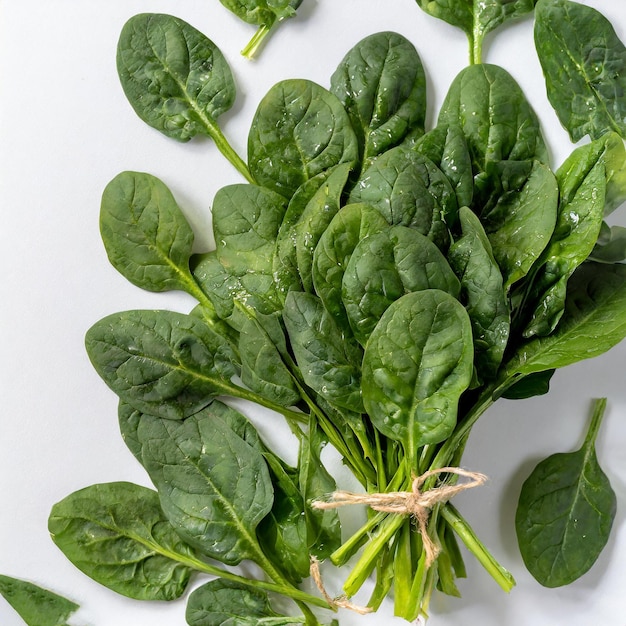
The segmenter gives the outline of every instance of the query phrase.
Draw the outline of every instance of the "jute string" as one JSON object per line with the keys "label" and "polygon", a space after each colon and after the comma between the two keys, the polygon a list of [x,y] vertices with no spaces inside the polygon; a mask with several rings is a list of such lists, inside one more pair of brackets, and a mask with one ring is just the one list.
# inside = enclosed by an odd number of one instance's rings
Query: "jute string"
{"label": "jute string", "polygon": [[[418,529],[422,537],[422,541],[426,558],[426,567],[430,567],[437,557],[440,549],[430,536],[428,532],[428,521],[431,510],[436,504],[446,502],[462,491],[482,485],[488,479],[485,475],[477,472],[473,472],[456,467],[445,467],[431,470],[413,478],[411,491],[381,493],[359,494],[343,491],[337,491],[331,494],[329,501],[313,501],[313,507],[321,510],[332,509],[355,504],[364,504],[377,511],[403,515],[412,515],[416,521]],[[452,484],[444,484],[422,492],[421,488],[427,479],[433,476],[444,473],[453,474],[469,479],[463,482]]]}

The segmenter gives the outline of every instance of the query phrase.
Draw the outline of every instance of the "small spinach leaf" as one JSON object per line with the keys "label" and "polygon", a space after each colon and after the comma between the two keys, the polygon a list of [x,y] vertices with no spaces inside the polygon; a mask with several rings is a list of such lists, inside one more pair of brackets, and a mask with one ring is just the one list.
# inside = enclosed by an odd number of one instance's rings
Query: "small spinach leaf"
{"label": "small spinach leaf", "polygon": [[363,402],[372,422],[385,436],[405,444],[410,464],[416,464],[415,453],[420,445],[440,442],[450,435],[456,423],[458,401],[461,393],[470,385],[473,369],[473,352],[471,324],[464,308],[454,297],[440,290],[431,289],[407,294],[391,304],[372,333],[366,347],[363,362]]}
{"label": "small spinach leaf", "polygon": [[598,11],[589,6],[567,0],[539,0],[537,5],[534,36],[536,48],[545,77],[548,97],[560,120],[574,142],[587,135],[596,140],[607,131],[615,131],[623,137],[626,133],[626,48],[616,34],[610,22]]}
{"label": "small spinach leaf", "polygon": [[73,493],[53,506],[48,524],[54,542],[74,565],[96,581],[123,595],[137,599],[170,600],[180,597],[186,589],[191,573],[188,563],[196,558],[193,550],[182,541],[167,520],[159,504],[159,497],[155,491],[126,482],[93,485]]}
{"label": "small spinach leaf", "polygon": [[73,602],[46,589],[27,581],[3,575],[0,575],[0,594],[20,616],[28,626],[67,626],[67,619],[81,607]]}
{"label": "small spinach leaf", "polygon": [[423,134],[426,110],[426,79],[420,58],[414,46],[404,36],[391,32],[381,32],[365,38],[349,51],[331,77],[331,90],[345,106],[358,139],[360,160],[366,164],[374,157],[401,143],[408,135]]}
{"label": "small spinach leaf", "polygon": [[515,382],[502,393],[501,397],[512,400],[521,399],[525,399],[536,396],[547,394],[549,390],[551,379],[556,370],[552,369],[526,375]]}
{"label": "small spinach leaf", "polygon": [[609,227],[607,223],[603,223],[601,228],[599,237],[589,259],[599,262],[610,263],[619,263],[626,260],[626,228],[618,225]]}
{"label": "small spinach leaf", "polygon": [[595,449],[595,443],[607,400],[596,400],[592,422],[582,448],[574,452],[554,454],[538,464],[523,484],[516,513],[515,524],[521,554],[528,570],[545,587],[556,587],[569,584],[580,577],[590,569],[607,543],[616,511],[616,497],[607,477],[599,465]]}
{"label": "small spinach leaf", "polygon": [[257,108],[248,138],[248,158],[252,174],[258,183],[286,197],[290,198],[303,183],[318,174],[340,163],[355,164],[358,158],[357,140],[346,112],[338,98],[317,84],[303,79],[292,79],[280,82],[270,89]]}

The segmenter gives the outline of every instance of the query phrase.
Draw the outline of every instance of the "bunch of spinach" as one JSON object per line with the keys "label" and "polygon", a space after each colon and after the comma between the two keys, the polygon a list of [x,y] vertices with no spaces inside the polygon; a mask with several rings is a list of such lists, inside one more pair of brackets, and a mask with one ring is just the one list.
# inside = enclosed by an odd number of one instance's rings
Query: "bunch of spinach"
{"label": "bunch of spinach", "polygon": [[[592,90],[604,109],[621,113],[594,116],[582,131],[575,115],[571,132],[593,136],[552,173],[538,119],[513,77],[499,66],[479,62],[483,36],[506,20],[532,10],[535,2],[459,2],[419,2],[423,9],[464,29],[470,37],[472,63],[454,79],[433,128],[425,128],[426,79],[417,51],[403,36],[385,31],[366,38],[345,55],[326,88],[304,79],[285,80],[272,87],[259,105],[249,132],[247,163],[229,146],[215,119],[234,103],[234,84],[225,58],[203,34],[171,15],[141,14],[128,21],[119,40],[118,69],[126,95],[142,120],[180,141],[201,133],[210,136],[248,182],[222,187],[213,201],[214,251],[192,253],[194,234],[167,185],[147,173],[122,172],[103,192],[100,228],[110,262],[134,285],[152,291],[184,290],[198,301],[191,312],[132,310],[107,316],[88,331],[85,345],[95,369],[119,398],[119,425],[126,444],[148,473],[155,489],[124,483],[98,484],[73,493],[53,507],[48,524],[54,540],[76,567],[111,589],[133,598],[167,600],[182,596],[194,571],[215,577],[190,594],[186,618],[189,625],[329,623],[311,608],[337,609],[338,603],[299,588],[310,572],[310,556],[342,566],[355,556],[343,590],[350,599],[372,574],[376,581],[368,607],[375,611],[393,588],[396,614],[410,621],[426,613],[434,589],[458,596],[455,579],[465,574],[459,539],[505,590],[514,584],[450,501],[432,505],[427,531],[439,554],[432,564],[409,515],[371,511],[361,529],[342,542],[337,512],[312,506],[335,491],[335,482],[320,460],[324,445],[333,445],[366,493],[410,492],[415,476],[461,464],[464,445],[476,421],[498,397],[522,398],[546,392],[553,370],[605,352],[626,336],[626,266],[609,261],[605,216],[626,198],[626,158],[618,119],[624,118],[618,69],[600,77],[604,88]],[[608,25],[587,7],[564,0],[538,0],[536,24],[539,56],[545,60],[557,50],[572,58],[589,56],[573,47],[567,29],[593,23],[616,68],[624,56]],[[300,448],[294,467],[275,453],[228,397],[254,402],[285,418]],[[525,518],[542,496],[532,482],[524,490],[517,522],[523,553],[531,556],[555,534],[526,532]],[[599,416],[577,461],[551,462],[550,473],[576,476],[590,465]],[[300,616],[281,615],[269,604],[269,591],[293,599]],[[455,482],[458,475],[446,471],[425,481],[424,491]],[[231,568],[247,560],[264,572],[254,580]],[[549,90],[559,93],[560,70],[544,64]],[[576,561],[579,543],[561,542],[565,562]],[[602,541],[614,508],[604,506]],[[532,572],[541,578],[545,565]]]}

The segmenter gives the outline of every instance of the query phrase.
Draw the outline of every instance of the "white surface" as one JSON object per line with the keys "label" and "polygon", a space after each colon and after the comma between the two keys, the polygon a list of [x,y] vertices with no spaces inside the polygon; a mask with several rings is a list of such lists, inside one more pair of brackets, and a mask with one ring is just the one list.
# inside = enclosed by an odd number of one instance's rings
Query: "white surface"
{"label": "white surface", "polygon": [[[298,16],[274,35],[257,62],[249,63],[237,54],[253,32],[214,0],[127,0],[110,1],[58,0],[0,0],[0,192],[1,196],[0,411],[0,573],[30,579],[78,601],[83,608],[72,624],[100,626],[183,626],[185,601],[157,605],[124,599],[87,579],[66,560],[47,536],[46,521],[51,505],[71,492],[94,482],[126,480],[147,484],[146,476],[125,448],[117,430],[116,399],[92,370],[83,347],[84,332],[104,315],[124,309],[150,307],[187,311],[192,303],[184,296],[148,294],[130,285],[109,266],[98,234],[99,197],[108,180],[126,168],[153,173],[168,184],[196,229],[198,251],[211,245],[209,208],[215,192],[221,185],[242,180],[207,140],[178,144],[141,123],[125,100],[115,72],[115,49],[119,31],[126,19],[139,12],[168,12],[183,18],[212,38],[230,61],[239,89],[237,104],[221,121],[236,150],[244,154],[248,127],[258,101],[271,85],[282,78],[303,77],[327,85],[331,73],[349,48],[364,36],[386,28],[403,33],[417,46],[428,75],[430,122],[456,72],[466,64],[468,46],[462,33],[422,13],[413,0],[305,0]],[[469,579],[460,582],[462,600],[435,596],[431,624],[438,626],[555,626],[625,626],[626,498],[626,344],[604,356],[557,373],[549,396],[521,402],[500,402],[477,424],[463,464],[492,477],[487,486],[458,498],[457,504],[498,558],[511,570],[519,583],[510,595],[504,594],[468,555]],[[560,590],[543,589],[527,575],[519,558],[512,525],[515,500],[524,476],[543,455],[576,447],[587,422],[590,397],[609,396],[610,406],[598,444],[599,455],[619,498],[618,512],[609,546],[591,572],[574,585]],[[484,59],[505,66],[520,81],[543,123],[557,166],[572,147],[548,104],[532,41],[532,23],[527,19],[488,39]],[[626,6],[613,0],[587,1],[610,17],[623,41],[626,37]],[[386,605],[378,615],[363,618],[342,612],[341,626],[402,623]],[[0,599],[0,624],[18,626],[20,619]],[[331,592],[339,592],[340,578],[329,577]],[[265,423],[260,430],[275,433],[275,426]]]}

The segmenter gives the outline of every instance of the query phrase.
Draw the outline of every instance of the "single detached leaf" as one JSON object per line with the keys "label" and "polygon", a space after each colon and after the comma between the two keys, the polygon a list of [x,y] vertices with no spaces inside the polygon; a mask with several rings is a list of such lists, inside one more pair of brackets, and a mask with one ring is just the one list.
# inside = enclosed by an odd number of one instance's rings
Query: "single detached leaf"
{"label": "single detached leaf", "polygon": [[626,48],[616,34],[609,20],[598,11],[588,6],[567,0],[540,0],[537,4],[534,36],[536,48],[545,77],[548,97],[561,122],[574,142],[587,135],[596,140],[607,131],[615,131],[623,137],[626,133]]}
{"label": "single detached leaf", "polygon": [[157,178],[148,174],[135,172],[122,172],[108,184],[103,193],[100,214],[100,231],[109,260],[116,269],[133,284],[150,291],[158,292],[176,289],[193,292],[194,283],[189,270],[189,263],[194,237],[192,230],[168,188]]}
{"label": "single detached leaf", "polygon": [[241,19],[248,23],[269,28],[278,20],[293,16],[297,7],[301,4],[302,0],[220,0],[221,3]]}
{"label": "single detached leaf", "polygon": [[259,625],[285,626],[302,622],[302,618],[288,618],[280,615],[272,610],[267,593],[263,591],[221,579],[217,579],[206,583],[197,589],[190,595],[186,610],[186,621],[189,626],[254,626]]}
{"label": "single detached leaf", "polygon": [[389,305],[406,293],[426,289],[439,289],[457,297],[460,291],[459,281],[443,255],[434,243],[414,229],[401,225],[386,228],[363,239],[357,244],[345,270],[342,285],[342,298],[354,335],[363,346],[382,315]]}
{"label": "single detached leaf", "polygon": [[358,139],[361,161],[367,162],[372,158],[399,144],[410,134],[423,134],[426,110],[426,80],[420,58],[414,46],[405,38],[397,33],[381,32],[365,38],[349,51],[331,77],[331,90],[345,106]]}
{"label": "single detached leaf", "polygon": [[420,445],[440,442],[450,435],[456,423],[458,401],[461,394],[469,385],[472,377],[474,356],[471,325],[465,309],[454,297],[440,290],[431,289],[407,294],[391,304],[372,333],[366,347],[363,362],[363,380],[362,389],[364,405],[375,426],[385,435],[404,444],[409,454],[415,453]]}
{"label": "single detached leaf", "polygon": [[234,365],[236,358],[229,341],[196,317],[167,311],[129,311],[109,316],[97,323],[87,332],[85,341],[89,357],[97,372],[117,395],[137,409],[172,419],[181,419],[196,412],[208,404],[215,395],[236,391],[236,386],[229,381],[237,373]]}
{"label": "single detached leaf", "polygon": [[607,401],[599,399],[596,403],[590,430],[582,447],[575,452],[554,454],[538,464],[522,486],[515,521],[518,542],[523,559],[530,573],[545,587],[556,587],[569,584],[587,572],[595,562],[608,540],[616,510],[616,497],[607,477],[599,466],[595,449],[595,442]]}
{"label": "single detached leaf", "polygon": [[0,575],[0,594],[20,616],[28,626],[67,626],[67,621],[71,615],[79,609],[78,605],[67,599],[39,586],[27,581],[3,575]]}
{"label": "single detached leaf", "polygon": [[182,20],[169,15],[146,13],[134,16],[123,27],[118,43],[117,60],[118,73],[126,96],[139,117],[148,124],[168,136],[181,141],[186,141],[196,135],[208,135],[219,142],[221,134],[215,120],[231,107],[235,99],[235,84],[229,67],[218,47],[200,32]]}
{"label": "single detached leaf", "polygon": [[255,533],[256,527],[272,508],[273,498],[272,485],[260,442],[253,427],[241,414],[221,403],[216,402],[181,422],[143,414],[137,424],[134,437],[141,445],[141,461],[159,492],[161,506],[167,518],[181,537],[195,548],[208,556],[229,564],[237,564],[243,559],[258,560],[260,550]]}
{"label": "single detached leaf", "polygon": [[336,96],[317,84],[303,79],[292,79],[280,82],[270,89],[259,105],[252,124],[248,139],[248,160],[252,174],[259,184],[290,198],[303,183],[318,174],[340,163],[355,164],[358,158],[357,140],[345,110]]}
{"label": "single detached leaf", "polygon": [[48,523],[49,530],[55,543],[73,564],[96,581],[123,595],[137,599],[172,600],[183,595],[189,581],[191,570],[186,564],[195,559],[193,550],[183,543],[167,520],[159,504],[159,497],[155,491],[128,482],[117,482],[90,486],[73,493],[53,506]]}

